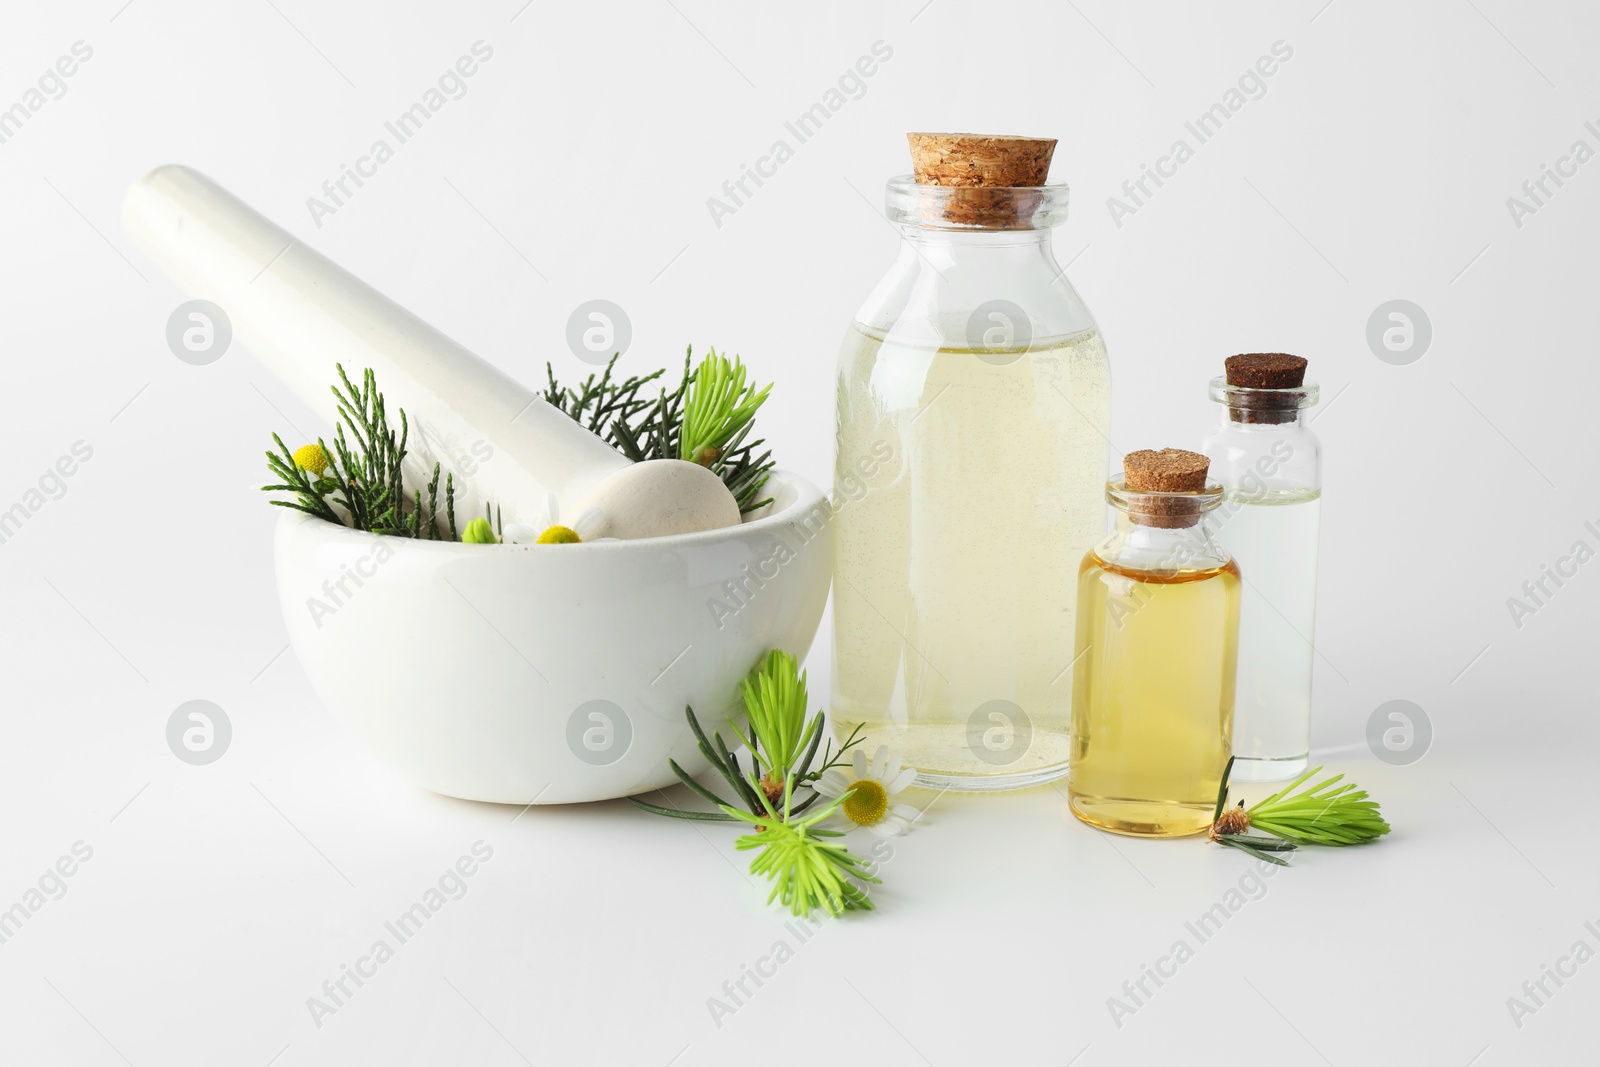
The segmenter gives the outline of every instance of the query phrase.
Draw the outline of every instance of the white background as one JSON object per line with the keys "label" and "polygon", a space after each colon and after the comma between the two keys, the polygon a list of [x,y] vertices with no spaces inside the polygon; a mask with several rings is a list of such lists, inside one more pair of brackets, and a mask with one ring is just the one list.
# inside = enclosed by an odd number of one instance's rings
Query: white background
{"label": "white background", "polygon": [[[0,107],[10,106],[80,39],[94,55],[0,150],[1,510],[81,439],[94,454],[0,551],[4,742],[0,749],[0,909],[12,905],[80,839],[94,854],[0,951],[0,1062],[21,1064],[1012,1063],[1558,1064],[1591,1060],[1600,963],[1586,964],[1518,1027],[1506,1001],[1600,923],[1593,817],[1599,562],[1589,562],[1518,628],[1506,602],[1599,523],[1593,239],[1600,212],[1600,162],[1591,162],[1517,227],[1505,201],[1600,122],[1599,10],[1579,2],[924,3],[779,6],[682,0],[622,4],[104,0],[74,5],[10,5],[0,43]],[[1056,247],[1111,346],[1118,449],[1194,445],[1215,417],[1204,383],[1233,351],[1303,353],[1326,398],[1314,426],[1327,450],[1315,748],[1379,796],[1396,833],[1372,849],[1302,855],[1119,1027],[1106,1004],[1253,869],[1244,856],[1202,844],[1115,840],[1074,824],[1055,790],[940,801],[884,866],[878,913],[827,926],[802,946],[717,828],[660,822],[619,803],[515,812],[415,792],[358,748],[319,705],[286,645],[272,584],[262,454],[270,430],[321,429],[241,348],[202,368],[175,359],[163,331],[182,295],[121,236],[119,198],[140,173],[165,161],[191,164],[470,347],[527,381],[588,371],[565,348],[566,316],[599,296],[624,306],[635,328],[627,369],[676,365],[687,342],[737,352],[777,388],[760,422],[781,463],[822,484],[830,478],[834,354],[855,307],[894,256],[896,236],[880,215],[883,179],[908,169],[905,130],[962,129],[1059,137],[1054,173],[1076,196]],[[320,1028],[305,1003],[479,839],[495,850],[468,888]],[[315,226],[305,204],[480,39],[494,58],[338,212]],[[705,203],[881,39],[894,55],[758,194],[718,228]],[[1119,228],[1105,203],[1280,40],[1294,55],[1194,158]],[[163,736],[172,709],[193,697],[218,702],[235,729],[226,757],[202,768],[175,760]],[[1436,732],[1421,762],[1389,767],[1367,751],[1367,718],[1387,699],[1416,701]],[[1368,315],[1396,297],[1425,308],[1435,336],[1423,359],[1392,367],[1367,347]],[[720,1026],[707,1004],[783,939],[797,951]],[[826,654],[812,655],[812,693],[826,693]]]}

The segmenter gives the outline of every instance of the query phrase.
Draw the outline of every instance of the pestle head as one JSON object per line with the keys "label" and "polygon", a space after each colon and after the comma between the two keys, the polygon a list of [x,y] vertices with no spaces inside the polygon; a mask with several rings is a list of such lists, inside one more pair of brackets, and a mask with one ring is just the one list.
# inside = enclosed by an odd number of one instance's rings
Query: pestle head
{"label": "pestle head", "polygon": [[598,508],[602,517],[590,536],[634,539],[711,530],[739,525],[741,518],[737,503],[718,475],[701,465],[681,460],[663,459],[640,461],[610,475],[588,493],[577,507],[579,513]]}

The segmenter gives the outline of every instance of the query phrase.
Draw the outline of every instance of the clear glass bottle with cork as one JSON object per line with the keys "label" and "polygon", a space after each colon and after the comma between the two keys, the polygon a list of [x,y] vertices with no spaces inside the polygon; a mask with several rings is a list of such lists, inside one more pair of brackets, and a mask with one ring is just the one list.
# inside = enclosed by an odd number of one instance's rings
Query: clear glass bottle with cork
{"label": "clear glass bottle with cork", "polygon": [[1314,626],[1321,484],[1321,448],[1306,422],[1306,413],[1318,401],[1318,386],[1305,381],[1307,359],[1280,352],[1233,355],[1224,361],[1225,374],[1210,382],[1210,397],[1222,407],[1220,425],[1201,445],[1226,496],[1218,514],[1220,534],[1238,560],[1244,580],[1240,613],[1240,644],[1234,726],[1235,780],[1276,781],[1297,777],[1307,769],[1310,732]]}
{"label": "clear glass bottle with cork", "polygon": [[914,173],[888,181],[888,216],[905,238],[897,260],[859,311],[841,349],[837,403],[833,693],[831,711],[842,734],[861,724],[870,744],[887,743],[915,767],[924,786],[973,790],[1016,788],[1063,776],[1068,766],[1073,588],[1077,560],[1104,532],[1103,488],[1109,460],[1109,366],[1096,324],[1054,258],[1049,231],[1066,219],[1067,186],[1046,184],[1055,141],[1046,139],[910,133]]}
{"label": "clear glass bottle with cork", "polygon": [[1240,571],[1213,537],[1209,518],[1224,498],[1221,486],[1206,483],[1208,459],[1190,451],[1165,449],[1130,452],[1124,458],[1124,475],[1105,486],[1115,521],[1113,532],[1083,558],[1077,585],[1077,615],[1072,710],[1073,740],[1068,796],[1073,815],[1097,828],[1134,836],[1181,837],[1207,830],[1229,758],[1238,634]]}

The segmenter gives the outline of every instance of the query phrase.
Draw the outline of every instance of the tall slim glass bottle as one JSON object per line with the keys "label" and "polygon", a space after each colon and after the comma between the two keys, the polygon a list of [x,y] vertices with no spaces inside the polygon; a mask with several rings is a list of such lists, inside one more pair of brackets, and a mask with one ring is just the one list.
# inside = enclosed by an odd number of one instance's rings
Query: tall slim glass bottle
{"label": "tall slim glass bottle", "polygon": [[915,174],[888,182],[888,215],[904,238],[898,258],[858,313],[842,346],[838,385],[832,714],[841,735],[862,724],[870,744],[886,743],[900,752],[926,786],[972,790],[1015,788],[1063,776],[1068,768],[1075,576],[1079,559],[1104,531],[1103,485],[1108,465],[1109,367],[1096,324],[1054,258],[1049,231],[1066,217],[1067,187],[1044,184],[1052,141],[913,134]]}
{"label": "tall slim glass bottle", "polygon": [[1318,386],[1304,381],[1307,360],[1283,353],[1235,355],[1225,360],[1226,374],[1211,381],[1210,396],[1221,406],[1220,423],[1200,449],[1211,459],[1211,474],[1225,489],[1225,499],[1217,514],[1219,532],[1238,562],[1243,576],[1233,747],[1236,760],[1232,776],[1240,781],[1278,781],[1296,777],[1307,769],[1310,733],[1316,587],[1321,487],[1321,448],[1307,424],[1306,413],[1318,400]]}

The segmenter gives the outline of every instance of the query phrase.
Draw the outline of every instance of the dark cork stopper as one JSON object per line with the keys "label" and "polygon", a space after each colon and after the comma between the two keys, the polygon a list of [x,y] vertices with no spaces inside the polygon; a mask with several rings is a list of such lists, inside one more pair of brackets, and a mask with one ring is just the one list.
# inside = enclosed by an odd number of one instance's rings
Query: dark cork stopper
{"label": "dark cork stopper", "polygon": [[1308,361],[1304,358],[1283,353],[1255,353],[1230,356],[1224,360],[1227,383],[1231,386],[1264,389],[1300,388],[1303,384]]}
{"label": "dark cork stopper", "polygon": [[916,184],[955,188],[943,206],[942,221],[964,226],[1007,229],[1026,223],[1037,203],[1037,195],[1019,196],[1014,189],[1043,187],[1046,183],[1056,139],[950,133],[912,133],[907,133]]}
{"label": "dark cork stopper", "polygon": [[[1224,361],[1227,384],[1233,387],[1262,390],[1300,389],[1303,385],[1308,362],[1305,358],[1283,353],[1253,353],[1229,356]],[[1297,395],[1237,394],[1230,400],[1230,418],[1235,422],[1258,424],[1278,424],[1296,421],[1300,399]]]}
{"label": "dark cork stopper", "polygon": [[[1131,493],[1199,493],[1205,489],[1209,460],[1206,456],[1181,449],[1165,448],[1161,450],[1140,450],[1128,453],[1124,457],[1124,488]],[[1199,521],[1202,510],[1201,499],[1154,497],[1129,500],[1129,516],[1134,523],[1161,528],[1181,528],[1193,526]]]}

